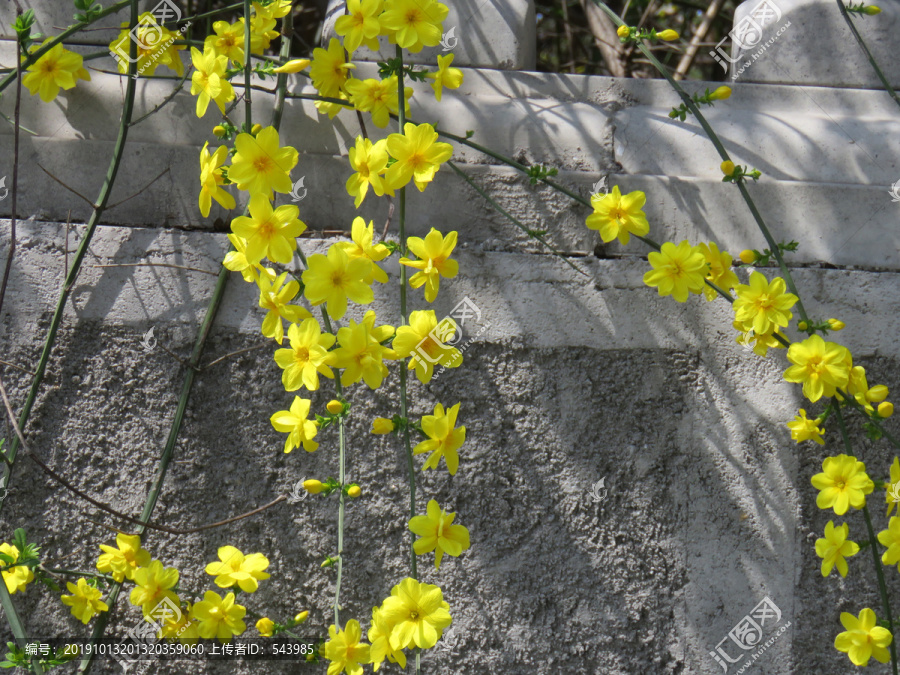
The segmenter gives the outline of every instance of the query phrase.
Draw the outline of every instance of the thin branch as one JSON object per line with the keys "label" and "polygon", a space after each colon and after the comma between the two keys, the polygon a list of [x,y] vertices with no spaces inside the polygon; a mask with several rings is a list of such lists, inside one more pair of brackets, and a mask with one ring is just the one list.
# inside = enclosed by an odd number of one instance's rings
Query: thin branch
{"label": "thin branch", "polygon": [[124,199],[107,206],[107,210],[114,208],[138,196],[148,189],[158,180],[164,175],[170,171],[170,167],[168,167],[137,192]]}
{"label": "thin branch", "polygon": [[40,169],[57,183],[73,194],[77,196],[87,203],[92,209],[96,208],[95,203],[62,181],[42,166],[39,162],[35,162]]}
{"label": "thin branch", "polygon": [[0,365],[4,365],[15,369],[30,375],[33,376],[36,374],[26,369],[16,365],[15,364],[0,360]]}
{"label": "thin branch", "polygon": [[260,349],[271,345],[270,341],[265,343],[261,344],[235,351],[218,358],[205,365],[200,368],[201,371],[209,368],[227,359],[240,354]]}
{"label": "thin branch", "polygon": [[145,266],[150,267],[163,267],[187,270],[206,274],[214,276],[218,276],[218,273],[198,268],[167,263],[157,263],[144,262],[140,263],[103,264],[90,265],[95,268],[135,267],[141,267]]}
{"label": "thin branch", "polygon": [[170,94],[165,97],[162,102],[157,105],[150,111],[136,120],[131,121],[129,126],[134,126],[156,113],[164,107],[175,98],[176,95],[181,91],[188,76],[191,72],[193,68],[192,64],[185,69],[184,76]]}
{"label": "thin branch", "polygon": [[681,58],[672,79],[681,80],[686,76],[701,45],[725,0],[712,0],[705,14],[703,19],[692,36],[690,42]]}

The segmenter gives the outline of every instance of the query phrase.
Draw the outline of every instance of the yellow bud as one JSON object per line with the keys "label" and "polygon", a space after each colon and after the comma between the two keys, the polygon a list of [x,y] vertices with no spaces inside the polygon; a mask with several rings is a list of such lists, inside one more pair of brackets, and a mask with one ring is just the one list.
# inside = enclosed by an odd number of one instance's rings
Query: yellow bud
{"label": "yellow bud", "polygon": [[333,399],[326,404],[327,411],[333,415],[339,415],[343,410],[343,405],[339,400]]}
{"label": "yellow bud", "polygon": [[739,259],[744,263],[749,265],[756,261],[756,256],[752,250],[746,249],[741,251],[739,255]]}
{"label": "yellow bud", "polygon": [[832,331],[839,331],[845,328],[846,324],[842,321],[831,318],[827,322]]}
{"label": "yellow bud", "polygon": [[223,138],[226,134],[226,130],[224,126],[220,125],[216,125],[213,129],[213,134],[219,138]]}
{"label": "yellow bud", "polygon": [[806,321],[802,320],[798,322],[798,329],[802,331],[806,331],[809,327],[809,323]]}
{"label": "yellow bud", "polygon": [[889,393],[888,387],[884,385],[875,385],[866,392],[865,398],[870,402],[875,403],[879,403],[885,400]]}
{"label": "yellow bud", "polygon": [[729,160],[727,160],[721,163],[720,168],[722,172],[725,176],[732,176],[735,170],[735,164]]}
{"label": "yellow bud", "polygon": [[665,41],[671,41],[675,40],[679,38],[679,34],[675,31],[671,29],[667,29],[663,31],[656,34],[657,39]]}
{"label": "yellow bud", "polygon": [[893,405],[890,401],[885,401],[878,405],[877,411],[880,417],[884,418],[888,418],[893,415],[894,409]]}
{"label": "yellow bud", "polygon": [[311,62],[309,59],[296,59],[291,60],[279,67],[275,68],[273,72],[283,74],[292,74],[300,72],[309,66]]}
{"label": "yellow bud", "polygon": [[321,481],[311,479],[303,482],[303,487],[311,494],[318,494],[323,491],[324,487]]}
{"label": "yellow bud", "polygon": [[714,91],[709,95],[710,100],[724,100],[729,98],[732,92],[731,88],[727,86],[721,86]]}
{"label": "yellow bud", "polygon": [[618,27],[617,34],[620,38],[624,38],[630,36],[630,31],[629,26],[623,25]]}
{"label": "yellow bud", "polygon": [[256,136],[262,129],[262,125],[258,123],[252,126],[251,131],[251,135]]}
{"label": "yellow bud", "polygon": [[357,485],[352,485],[348,490],[347,494],[352,498],[358,498],[361,494],[361,488]]}
{"label": "yellow bud", "polygon": [[306,655],[306,661],[309,662],[313,662],[316,658],[314,653],[312,652]]}
{"label": "yellow bud", "polygon": [[273,633],[274,626],[274,622],[267,618],[268,617],[264,617],[256,622],[256,627],[261,636],[266,637],[272,637]]}
{"label": "yellow bud", "polygon": [[304,611],[295,615],[294,620],[295,624],[300,624],[306,621],[309,615],[309,611]]}
{"label": "yellow bud", "polygon": [[880,13],[881,9],[876,6],[868,6],[863,9],[864,13],[868,15],[876,15]]}
{"label": "yellow bud", "polygon": [[394,430],[395,426],[391,419],[378,417],[373,420],[373,427],[371,433],[376,434],[389,434]]}

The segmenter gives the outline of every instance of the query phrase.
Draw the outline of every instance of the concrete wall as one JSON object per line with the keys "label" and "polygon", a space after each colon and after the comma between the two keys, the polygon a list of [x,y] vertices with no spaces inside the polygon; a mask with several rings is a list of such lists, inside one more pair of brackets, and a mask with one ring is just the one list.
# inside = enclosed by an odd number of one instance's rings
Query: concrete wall
{"label": "concrete wall", "polygon": [[[413,415],[459,400],[468,434],[458,474],[419,472],[420,509],[433,496],[471,530],[473,548],[435,570],[421,557],[423,580],[442,585],[455,620],[441,645],[424,659],[427,673],[721,673],[709,651],[766,596],[777,605],[788,628],[758,660],[751,673],[848,673],[849,661],[832,648],[840,611],[879,606],[868,550],[852,559],[849,579],[821,578],[812,545],[830,516],[816,509],[809,479],[841,444],[833,427],[825,447],[791,442],[785,423],[803,403],[796,388],[783,382],[784,352],[761,359],[735,345],[728,307],[694,298],[681,306],[642,285],[646,251],[638,244],[605,247],[582,225],[588,211],[465,148],[454,149],[465,170],[530,227],[543,228],[585,277],[525,238],[446,168],[426,192],[409,195],[410,232],[459,229],[460,276],[443,284],[434,310],[443,315],[465,296],[479,305],[485,330],[466,350],[463,365],[427,385],[411,384]],[[112,202],[127,197],[169,167],[152,188],[104,215],[73,295],[27,436],[46,460],[96,497],[136,515],[142,505],[172,418],[185,369],[159,346],[146,352],[141,338],[152,326],[159,344],[186,358],[211,294],[215,277],[181,268],[94,266],[160,261],[215,271],[228,245],[214,212],[204,221],[196,210],[197,157],[210,123],[194,118],[192,98],[182,93],[161,113],[134,127]],[[764,172],[751,189],[777,238],[802,242],[790,261],[811,315],[847,321],[840,339],[868,370],[870,383],[898,381],[897,208],[888,189],[900,176],[900,123],[893,102],[880,90],[742,83],[707,115],[737,160]],[[447,128],[526,162],[545,162],[561,168],[560,181],[587,196],[598,179],[647,192],[651,235],[658,240],[716,241],[731,251],[765,246],[734,187],[720,182],[719,159],[695,122],[674,123],[666,113],[679,102],[666,83],[469,69],[464,87],[436,106],[422,86],[411,103],[417,120],[446,119]],[[336,474],[336,435],[322,431],[320,451],[285,455],[267,417],[290,402],[268,345],[199,372],[173,464],[155,518],[177,528],[206,524],[266,503],[303,478]],[[116,77],[98,75],[49,106],[23,100],[23,117],[39,136],[22,135],[19,217],[18,251],[0,331],[0,359],[30,369],[36,363],[63,275],[67,213],[72,211],[68,250],[74,250],[89,209],[46,176],[37,163],[83,194],[95,197],[107,165],[123,90]],[[273,575],[247,605],[274,618],[310,609],[310,631],[330,624],[334,574],[318,565],[336,546],[335,502],[310,497],[232,526],[181,538],[154,534],[146,542],[154,556],[180,568],[185,588],[206,588],[205,566],[223,543],[267,554]],[[386,386],[374,393],[359,385],[351,390],[349,477],[363,485],[364,497],[348,506],[342,617],[363,620],[407,571],[405,458],[394,439],[367,435],[370,419],[398,409],[396,365]],[[92,521],[107,520],[51,482],[23,457],[15,471],[0,533],[25,524],[50,559],[89,569],[110,533]],[[333,123],[298,101],[286,111],[283,136],[302,151],[293,177],[307,176],[301,216],[313,232],[348,230],[354,211],[341,187],[349,171],[343,154],[357,132],[355,115],[343,114]],[[202,363],[265,341],[258,333],[262,315],[250,286],[231,278]],[[85,634],[56,597],[35,588],[16,598],[28,629],[48,635]],[[149,672],[289,673],[294,664],[151,665]],[[866,440],[858,451],[877,478],[885,478],[893,453]],[[385,321],[399,321],[396,283],[377,289],[374,307]],[[171,82],[140,82],[139,114],[162,100]],[[18,407],[31,380],[25,373],[3,366],[3,379]],[[0,128],[0,175],[10,174],[11,128]],[[139,615],[121,600],[111,623],[123,632]],[[306,254],[323,251],[337,238],[315,234],[300,240]],[[359,213],[383,223],[387,206],[370,198]],[[318,410],[333,395],[327,384],[312,397]],[[260,93],[254,103],[264,120],[272,101]],[[8,248],[9,221],[0,221],[0,252]],[[597,503],[590,490],[602,478],[609,492]],[[850,532],[862,540],[863,521],[854,513]],[[10,115],[13,99],[4,95],[0,110]],[[413,309],[426,306],[414,291]]]}

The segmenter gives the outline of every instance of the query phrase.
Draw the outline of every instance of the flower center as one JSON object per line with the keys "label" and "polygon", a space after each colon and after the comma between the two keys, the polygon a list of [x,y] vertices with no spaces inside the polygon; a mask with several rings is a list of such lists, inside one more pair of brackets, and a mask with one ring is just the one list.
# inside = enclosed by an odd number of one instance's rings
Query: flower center
{"label": "flower center", "polygon": [[269,157],[265,156],[258,156],[253,162],[253,166],[258,172],[263,173],[270,171],[272,168],[273,162]]}
{"label": "flower center", "polygon": [[295,349],[295,360],[301,362],[305,362],[309,361],[309,350],[305,347],[302,347]]}

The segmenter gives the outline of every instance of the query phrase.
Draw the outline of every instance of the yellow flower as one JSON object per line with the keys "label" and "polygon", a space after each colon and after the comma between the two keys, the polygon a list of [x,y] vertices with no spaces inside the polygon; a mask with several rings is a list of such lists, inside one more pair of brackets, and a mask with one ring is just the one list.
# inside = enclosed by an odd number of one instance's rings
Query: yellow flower
{"label": "yellow flower", "polygon": [[310,66],[311,62],[310,59],[293,59],[278,67],[273,69],[273,72],[283,74],[294,74],[300,72]]}
{"label": "yellow flower", "polygon": [[379,388],[388,372],[383,360],[397,358],[393,350],[380,344],[394,335],[395,329],[388,325],[375,327],[376,313],[370,309],[365,315],[363,321],[359,323],[351,319],[348,326],[340,328],[337,333],[338,349],[334,351],[334,366],[343,370],[341,377],[341,385],[348,386],[362,379],[372,389]]}
{"label": "yellow flower", "polygon": [[851,394],[859,404],[866,408],[870,412],[874,411],[872,403],[879,403],[885,400],[889,393],[888,387],[884,385],[876,385],[870,388],[867,383],[867,379],[864,367],[860,366],[855,366],[850,370],[849,379],[847,383],[847,393]]}
{"label": "yellow flower", "polygon": [[455,427],[459,410],[461,404],[459,403],[447,409],[445,414],[444,408],[439,402],[434,409],[434,415],[427,415],[422,418],[422,428],[428,439],[419,443],[413,450],[414,455],[428,452],[432,453],[423,465],[423,469],[436,468],[442,455],[445,459],[449,473],[454,476],[457,471],[459,460],[457,451],[465,441],[466,431],[466,426]]}
{"label": "yellow flower", "polygon": [[873,6],[868,6],[864,7],[862,11],[867,15],[875,15],[880,14],[882,10],[877,6],[871,5]]}
{"label": "yellow flower", "polygon": [[235,604],[235,594],[230,592],[223,598],[213,591],[205,591],[204,600],[194,604],[191,610],[191,617],[199,621],[198,629],[200,637],[206,639],[216,638],[223,643],[230,641],[233,636],[243,633],[246,629],[246,625],[242,620],[246,613],[245,607]]}
{"label": "yellow flower", "polygon": [[229,172],[229,179],[242,190],[248,190],[251,194],[262,193],[270,197],[273,191],[284,193],[290,193],[294,187],[289,174],[298,161],[298,151],[290,146],[281,147],[278,131],[274,127],[270,126],[265,128],[256,136],[245,133],[239,134],[235,140],[235,152]]}
{"label": "yellow flower", "polygon": [[330,38],[328,49],[314,48],[313,57],[310,68],[310,76],[314,87],[319,91],[320,95],[327,97],[336,97],[342,90],[349,76],[348,71],[356,67],[345,60],[344,48],[336,38]]}
{"label": "yellow flower", "polygon": [[309,611],[303,611],[294,616],[293,621],[297,624],[301,624],[306,621],[309,615]]}
{"label": "yellow flower", "polygon": [[886,494],[887,511],[885,515],[889,516],[898,502],[898,498],[900,498],[900,460],[896,455],[890,469],[890,483],[887,487]]}
{"label": "yellow flower", "polygon": [[370,656],[369,645],[360,642],[362,635],[359,622],[355,620],[349,620],[343,630],[338,629],[334,624],[329,627],[329,640],[320,647],[320,655],[331,661],[327,670],[327,675],[337,675],[345,670],[348,675],[362,675],[363,669],[362,664],[369,664]]}
{"label": "yellow flower", "polygon": [[381,612],[386,624],[391,625],[390,646],[393,650],[416,647],[427,649],[434,646],[446,627],[452,622],[448,604],[444,602],[441,589],[435,585],[419,582],[412,578],[407,578],[392,588],[391,595],[382,603]]}
{"label": "yellow flower", "polygon": [[379,607],[373,607],[371,624],[368,633],[368,638],[371,643],[370,652],[370,657],[375,673],[379,670],[386,658],[391,663],[398,663],[401,669],[406,669],[406,654],[401,650],[395,650],[391,648],[390,642],[391,626],[387,624]]}
{"label": "yellow flower", "polygon": [[[8,591],[12,595],[19,591],[25,591],[27,584],[34,580],[34,575],[30,567],[23,565],[18,565],[2,572],[2,576]],[[14,545],[3,543],[0,546],[0,552],[11,557],[13,563],[18,562],[20,553],[19,549]],[[9,563],[0,562],[0,565],[5,566]]]}
{"label": "yellow flower", "polygon": [[630,28],[626,25],[622,25],[617,28],[617,34],[620,38],[624,38],[630,36]]}
{"label": "yellow flower", "polygon": [[749,347],[752,343],[752,348],[755,353],[762,357],[766,356],[769,348],[784,348],[784,345],[776,339],[776,335],[786,340],[784,334],[776,330],[766,333],[756,333],[751,329],[747,330],[741,322],[733,321],[733,327],[740,332],[735,341],[745,347]]}
{"label": "yellow flower", "polygon": [[278,345],[282,344],[284,333],[282,320],[287,320],[291,325],[311,317],[310,311],[301,306],[289,304],[299,292],[300,288],[299,283],[293,279],[285,284],[288,273],[285,272],[273,280],[261,275],[257,282],[260,292],[259,306],[268,310],[265,318],[262,323],[261,332],[266,337],[274,338]]}
{"label": "yellow flower", "polygon": [[733,162],[729,160],[721,162],[720,168],[722,172],[725,176],[731,176],[735,170],[735,166]]}
{"label": "yellow flower", "polygon": [[381,24],[379,18],[383,11],[383,0],[347,0],[346,7],[347,14],[341,16],[336,20],[334,28],[336,33],[344,38],[343,46],[351,54],[363,44],[373,51],[379,51],[378,36],[381,30]]}
{"label": "yellow flower", "polygon": [[231,224],[232,232],[247,241],[246,256],[251,263],[259,263],[264,256],[276,263],[289,264],[293,257],[293,252],[297,247],[296,238],[306,230],[306,225],[298,219],[299,210],[296,205],[283,205],[273,210],[271,202],[265,194],[258,193],[251,196],[249,203],[250,217],[242,216],[236,217]]}
{"label": "yellow flower", "polygon": [[820,427],[818,419],[808,419],[805,409],[799,409],[799,415],[786,425],[791,431],[791,438],[799,443],[808,440],[812,440],[820,445],[824,445],[824,441],[822,437],[824,430]]}
{"label": "yellow flower", "polygon": [[784,376],[785,381],[803,384],[803,393],[810,401],[815,402],[823,396],[833,396],[837,388],[842,388],[847,385],[852,364],[852,358],[849,351],[841,345],[824,341],[819,335],[813,335],[803,341],[791,344],[787,353],[788,360],[794,364],[785,371]]}
{"label": "yellow flower", "polygon": [[274,622],[270,619],[266,617],[263,617],[256,622],[256,627],[258,631],[262,637],[272,637],[274,628]]}
{"label": "yellow flower", "polygon": [[787,326],[793,315],[789,310],[798,300],[797,296],[786,292],[786,283],[782,278],[776,277],[770,283],[760,272],[752,272],[749,285],[738,284],[735,288],[737,296],[733,304],[735,319],[743,324],[746,329],[753,329],[755,333],[770,333],[774,328]]}
{"label": "yellow flower", "polygon": [[427,515],[416,516],[410,519],[409,528],[412,532],[420,537],[414,544],[414,551],[418,556],[431,551],[436,551],[435,568],[439,568],[442,558],[445,553],[450,556],[457,557],[465,550],[470,549],[470,538],[468,530],[464,526],[452,524],[456,514],[444,512],[439,506],[438,502],[432,499],[427,504]]}
{"label": "yellow flower", "polygon": [[225,56],[228,61],[242,67],[244,63],[244,25],[239,22],[232,24],[226,21],[217,21],[212,24],[214,33],[206,37],[204,41],[204,52],[210,50],[218,55]]}
{"label": "yellow flower", "polygon": [[[725,290],[733,288],[739,284],[738,276],[732,271],[732,256],[726,252],[720,252],[715,243],[711,242],[709,244],[701,243],[697,247],[703,255],[709,267],[709,271],[705,279]],[[714,300],[718,295],[716,291],[708,286],[704,286],[703,293],[708,301]]]}
{"label": "yellow flower", "polygon": [[825,527],[824,538],[817,539],[815,546],[816,554],[822,559],[821,572],[824,578],[829,576],[834,566],[836,566],[841,576],[846,578],[848,567],[845,558],[853,556],[860,550],[857,544],[847,539],[849,530],[848,524],[845,523],[838,527],[834,527],[833,521],[829,521]]}
{"label": "yellow flower", "polygon": [[326,405],[326,409],[330,414],[335,415],[340,415],[343,411],[343,405],[340,400],[335,399],[331,399]]}
{"label": "yellow flower", "polygon": [[141,607],[145,616],[149,616],[159,603],[166,599],[176,606],[180,606],[178,597],[171,589],[178,583],[179,573],[176,568],[164,568],[162,563],[158,560],[152,560],[148,566],[138,568],[134,573],[133,579],[136,585],[130,595],[130,603]]}
{"label": "yellow flower", "polygon": [[85,625],[96,615],[109,609],[108,605],[101,600],[102,594],[99,589],[89,586],[85,578],[78,578],[77,585],[70,582],[67,583],[67,588],[72,595],[61,595],[63,604],[71,607],[71,613]]}
{"label": "yellow flower", "polygon": [[439,364],[447,368],[457,368],[462,362],[462,355],[458,349],[447,345],[446,341],[453,339],[456,331],[456,323],[452,318],[446,317],[438,324],[434,310],[412,311],[409,317],[409,326],[399,326],[392,345],[399,358],[411,357],[408,369],[415,368],[418,379],[424,384],[431,380],[435,364]]}
{"label": "yellow flower", "polygon": [[[385,128],[389,123],[391,114],[397,115],[399,111],[398,81],[396,76],[392,76],[383,80],[373,79],[351,79],[346,82],[345,89],[350,97],[350,101],[357,110],[371,113],[373,123],[380,128]],[[405,87],[406,113],[409,114],[409,100],[413,93],[412,87]]]}
{"label": "yellow flower", "polygon": [[730,87],[726,86],[720,86],[711,93],[709,97],[711,101],[728,99],[731,95],[732,91]]}
{"label": "yellow flower", "polygon": [[394,430],[395,426],[392,420],[380,417],[374,419],[371,433],[381,435],[392,433]]}
{"label": "yellow flower", "polygon": [[228,146],[221,146],[211,155],[208,150],[209,143],[207,141],[201,150],[200,157],[200,175],[201,189],[199,197],[199,207],[203,217],[208,217],[213,199],[226,209],[234,209],[236,205],[234,197],[221,187],[224,183],[223,166],[228,157]]}
{"label": "yellow flower", "polygon": [[[880,532],[877,536],[879,542],[888,549],[882,554],[882,561],[884,565],[892,565],[900,563],[900,517],[894,516],[889,519],[888,528]],[[900,570],[900,564],[897,569]]]}
{"label": "yellow flower", "polygon": [[303,487],[311,494],[318,494],[322,492],[325,486],[318,480],[311,479],[303,481]]}
{"label": "yellow flower", "polygon": [[384,270],[376,263],[390,255],[390,250],[383,244],[373,244],[374,236],[374,224],[371,220],[366,227],[365,222],[361,217],[356,217],[352,223],[351,242],[339,242],[335,244],[340,248],[352,259],[358,258],[367,260],[371,262],[369,273],[364,278],[365,284],[371,284],[374,280],[383,283],[388,283],[388,277]]}
{"label": "yellow flower", "polygon": [[445,238],[436,228],[432,228],[424,240],[418,237],[409,237],[406,242],[410,251],[417,256],[418,260],[414,260],[404,257],[399,260],[400,263],[418,270],[409,280],[410,286],[415,289],[425,285],[425,300],[432,303],[435,299],[439,289],[440,277],[453,278],[458,274],[459,267],[457,261],[449,258],[456,245],[458,233],[456,231],[450,232]]}
{"label": "yellow flower", "polygon": [[866,502],[865,495],[871,493],[874,488],[874,484],[865,472],[865,464],[854,457],[843,454],[834,457],[827,457],[823,463],[823,472],[813,476],[811,480],[813,486],[820,491],[816,501],[818,508],[823,509],[834,508],[835,514],[840,516],[845,514],[850,506],[856,509],[862,509]]}
{"label": "yellow flower", "polygon": [[110,574],[116,582],[121,583],[124,579],[133,580],[135,571],[139,568],[147,566],[151,559],[150,553],[141,548],[140,536],[120,533],[116,536],[117,548],[103,544],[99,547],[104,553],[99,558],[96,565],[98,571]]}
{"label": "yellow flower", "polygon": [[268,567],[269,561],[260,553],[254,553],[246,556],[238,549],[232,546],[222,546],[216,551],[220,561],[210,562],[206,568],[206,573],[215,576],[214,583],[221,588],[228,588],[238,585],[242,591],[249,593],[255,592],[258,588],[258,581],[269,579],[270,575],[263,571]]}
{"label": "yellow flower", "polygon": [[860,613],[858,618],[847,612],[842,612],[840,616],[841,622],[846,630],[836,636],[834,646],[839,651],[847,653],[852,663],[857,666],[866,666],[872,657],[882,663],[887,663],[891,657],[888,648],[892,641],[892,635],[887,629],[876,625],[877,621],[875,613],[870,608],[865,608]]}
{"label": "yellow flower", "polygon": [[[745,264],[749,265],[755,262],[756,258],[756,254],[752,250],[744,249],[739,253],[739,259]],[[730,175],[729,173],[725,175]]]}
{"label": "yellow flower", "polygon": [[[39,94],[42,101],[51,102],[58,96],[60,88],[67,90],[74,88],[78,79],[91,80],[90,74],[83,66],[83,57],[64,48],[62,44],[57,44],[26,69],[28,74],[22,78],[22,83],[29,91],[31,95]],[[38,45],[34,45],[30,52],[39,49]],[[50,40],[49,37],[43,44]]]}
{"label": "yellow flower", "polygon": [[289,434],[284,444],[284,453],[290,453],[294,448],[302,446],[308,452],[314,452],[320,444],[312,440],[317,434],[318,422],[308,419],[311,404],[311,400],[295,396],[289,410],[278,411],[271,416],[270,421],[276,431]]}
{"label": "yellow flower", "polygon": [[665,41],[671,41],[675,40],[679,38],[679,34],[675,31],[671,29],[667,29],[656,33],[657,39]]}
{"label": "yellow flower", "polygon": [[894,412],[894,407],[892,403],[888,401],[884,401],[878,405],[877,412],[881,418],[886,419],[892,416]]}
{"label": "yellow flower", "polygon": [[411,123],[405,123],[404,134],[390,134],[387,139],[387,147],[390,155],[397,160],[387,171],[385,177],[386,185],[393,190],[405,186],[412,178],[420,191],[424,191],[426,184],[432,181],[441,163],[445,162],[452,156],[452,148],[449,144],[437,141],[438,135],[430,124],[425,123],[417,126]]}
{"label": "yellow flower", "polygon": [[183,643],[190,644],[196,644],[199,640],[199,635],[198,624],[191,616],[191,606],[189,603],[179,618],[174,612],[166,614],[159,637],[163,638],[176,639]]}
{"label": "yellow flower", "polygon": [[[262,54],[265,50],[269,48],[272,40],[278,37],[279,33],[275,30],[276,22],[274,18],[265,15],[265,13],[259,13],[251,17],[250,24],[251,54]],[[244,18],[242,17],[238,20],[241,26],[240,30],[244,32]]]}
{"label": "yellow flower", "polygon": [[182,45],[175,45],[174,41],[183,37],[179,31],[173,32],[158,24],[151,11],[139,15],[138,22],[132,32],[129,22],[121,23],[122,30],[110,45],[110,51],[115,54],[119,73],[127,74],[130,55],[130,43],[133,39],[137,45],[137,72],[142,75],[152,76],[158,66],[164,65],[175,71],[179,76],[183,76],[185,68],[178,53],[186,48]]}
{"label": "yellow flower", "polygon": [[672,295],[677,302],[686,302],[689,293],[699,293],[703,290],[708,269],[703,253],[684,239],[678,246],[670,242],[663,243],[660,252],[649,252],[648,260],[653,268],[643,276],[644,283],[652,287],[657,287],[660,296]]}
{"label": "yellow flower", "polygon": [[291,12],[293,0],[275,0],[268,5],[264,6],[257,2],[252,3],[253,8],[256,15],[269,19],[275,19],[284,17]]}
{"label": "yellow flower", "polygon": [[235,93],[232,86],[225,76],[228,58],[223,55],[217,55],[211,47],[207,47],[203,53],[192,46],[191,51],[193,64],[195,69],[192,78],[191,95],[198,95],[195,112],[198,118],[202,118],[206,111],[211,100],[216,103],[220,111],[224,114],[225,110],[225,103],[235,99]]}
{"label": "yellow flower", "polygon": [[827,322],[832,331],[839,331],[846,327],[846,323],[837,319],[832,318],[827,320]]}
{"label": "yellow flower", "polygon": [[259,263],[251,263],[246,256],[246,240],[233,234],[227,234],[228,239],[236,249],[227,253],[223,261],[223,265],[231,271],[236,271],[241,273],[245,281],[255,283],[257,282],[261,275],[265,275],[270,281],[274,281],[276,277],[274,270],[262,267]]}
{"label": "yellow flower", "polygon": [[357,485],[353,485],[348,489],[347,494],[352,498],[357,499],[361,494],[361,488]]}
{"label": "yellow flower", "polygon": [[363,305],[371,303],[374,298],[372,288],[364,281],[370,270],[370,261],[359,258],[351,258],[336,244],[329,248],[327,255],[315,254],[308,257],[308,268],[303,273],[301,278],[305,285],[304,292],[306,298],[315,306],[326,303],[328,315],[333,319],[340,319],[346,314],[348,298],[354,302]]}
{"label": "yellow flower", "polygon": [[391,43],[415,53],[420,52],[424,46],[433,47],[440,43],[443,30],[442,23],[449,11],[447,6],[434,0],[386,0],[385,10],[380,19],[383,32],[387,33]]}
{"label": "yellow flower", "polygon": [[[348,178],[345,186],[349,195],[355,197],[354,203],[357,209],[364,199],[370,185],[377,196],[382,196],[385,192],[384,180],[379,174],[385,170],[388,161],[387,146],[386,141],[382,139],[373,144],[369,139],[358,136],[354,147],[349,149],[349,157],[350,165],[356,172]],[[393,190],[388,190],[389,194],[393,195]]]}
{"label": "yellow flower", "polygon": [[604,195],[596,194],[591,196],[591,203],[595,212],[586,218],[586,226],[590,229],[599,231],[601,238],[605,243],[617,238],[621,244],[629,243],[631,233],[642,236],[649,232],[649,225],[645,215],[641,209],[647,200],[644,193],[640,191],[634,191],[623,197],[618,186],[614,186],[611,192]]}
{"label": "yellow flower", "polygon": [[436,100],[440,102],[442,95],[442,88],[455,89],[459,88],[463,81],[463,73],[460,69],[451,67],[455,55],[451,53],[447,56],[437,55],[438,66],[438,70],[428,73],[426,77],[435,81],[431,85],[435,93]]}
{"label": "yellow flower", "polygon": [[335,336],[329,333],[322,333],[318,322],[313,318],[308,318],[298,325],[291,325],[288,330],[290,348],[276,350],[274,358],[279,367],[283,369],[282,382],[287,392],[295,391],[304,386],[311,391],[317,390],[319,386],[319,373],[331,379],[335,376],[330,367],[334,361],[334,356],[328,351],[335,342]]}

